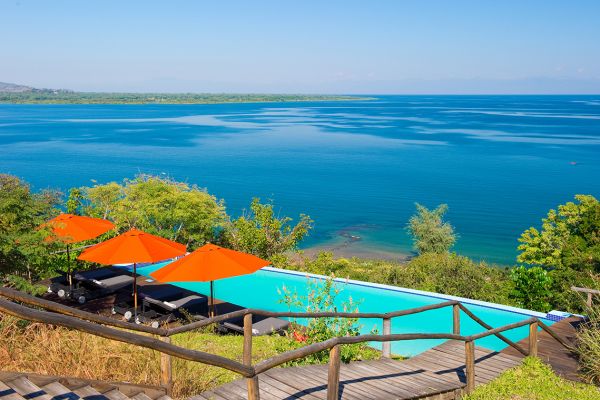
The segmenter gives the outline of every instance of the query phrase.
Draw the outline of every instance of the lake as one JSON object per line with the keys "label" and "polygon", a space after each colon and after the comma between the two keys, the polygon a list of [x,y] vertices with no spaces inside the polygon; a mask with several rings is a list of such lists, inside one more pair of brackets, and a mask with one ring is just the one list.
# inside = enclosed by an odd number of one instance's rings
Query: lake
{"label": "lake", "polygon": [[472,257],[502,264],[514,264],[518,236],[531,225],[539,225],[549,209],[571,200],[576,193],[600,195],[600,96],[376,96],[375,100],[366,101],[189,105],[0,105],[0,172],[14,174],[30,182],[35,189],[70,187],[119,180],[141,173],[162,174],[207,188],[209,192],[225,200],[229,214],[239,215],[255,196],[274,201],[279,214],[295,217],[302,212],[315,219],[315,228],[302,247],[335,247],[350,254],[387,256],[412,251],[405,227],[417,201],[431,208],[443,202],[449,205],[447,217],[460,236],[455,251]]}

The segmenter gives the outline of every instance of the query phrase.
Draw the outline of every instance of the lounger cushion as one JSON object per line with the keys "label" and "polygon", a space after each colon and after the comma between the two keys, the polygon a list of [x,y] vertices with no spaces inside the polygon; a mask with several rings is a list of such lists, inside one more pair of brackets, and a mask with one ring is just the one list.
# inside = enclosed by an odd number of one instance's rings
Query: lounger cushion
{"label": "lounger cushion", "polygon": [[146,286],[139,287],[139,294],[140,298],[160,300],[164,300],[175,297],[181,297],[183,293],[182,289],[171,285],[150,285]]}
{"label": "lounger cushion", "polygon": [[198,304],[205,303],[207,302],[207,298],[202,296],[194,295],[190,295],[185,297],[167,302],[163,302],[170,307],[174,305],[174,308],[187,307]]}
{"label": "lounger cushion", "polygon": [[168,300],[161,300],[147,297],[143,300],[148,303],[156,305],[167,310],[176,310],[182,307],[188,307],[199,304],[206,303],[207,301],[206,297],[195,295],[191,295],[180,298]]}
{"label": "lounger cushion", "polygon": [[105,289],[116,290],[125,286],[133,283],[134,279],[133,277],[126,275],[121,275],[109,278],[100,280],[92,280],[95,284]]}
{"label": "lounger cushion", "polygon": [[[279,332],[285,330],[289,327],[289,321],[278,318],[268,317],[257,321],[253,321],[252,328],[252,333],[254,336],[258,336],[270,334],[274,332]],[[232,321],[223,322],[222,325],[228,329],[236,332],[243,333],[243,319],[236,319]]]}
{"label": "lounger cushion", "polygon": [[101,269],[85,271],[78,272],[73,275],[75,279],[80,281],[91,280],[100,280],[108,278],[116,275],[120,275],[120,273],[112,269],[108,268]]}

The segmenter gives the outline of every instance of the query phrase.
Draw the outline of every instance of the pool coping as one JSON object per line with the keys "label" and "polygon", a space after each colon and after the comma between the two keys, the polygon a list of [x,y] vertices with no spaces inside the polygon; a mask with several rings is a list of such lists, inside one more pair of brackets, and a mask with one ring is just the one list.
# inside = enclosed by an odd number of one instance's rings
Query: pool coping
{"label": "pool coping", "polygon": [[[475,305],[492,309],[520,314],[525,316],[541,318],[548,321],[555,322],[555,319],[549,317],[548,313],[539,312],[506,305],[444,294],[390,285],[350,279],[335,277],[334,281],[340,283],[380,289],[395,292],[406,293],[425,297],[438,299],[447,301],[452,300],[467,304]],[[322,280],[331,278],[330,276],[266,266],[260,269],[261,270],[288,275],[299,276]],[[138,265],[141,268],[159,263],[150,263],[142,266]],[[127,268],[128,264],[122,264],[118,266]],[[168,263],[166,260],[160,263]]]}
{"label": "pool coping", "polygon": [[[342,278],[334,278],[334,282],[353,284],[359,286],[381,289],[396,292],[407,293],[431,298],[435,298],[443,300],[453,300],[468,304],[475,305],[498,310],[521,314],[522,315],[540,318],[550,321],[553,321],[547,317],[547,313],[540,312],[494,303],[443,294],[383,284],[369,282]],[[261,270],[290,275],[301,276],[318,279],[329,279],[329,276],[317,274],[272,267],[263,267]]]}

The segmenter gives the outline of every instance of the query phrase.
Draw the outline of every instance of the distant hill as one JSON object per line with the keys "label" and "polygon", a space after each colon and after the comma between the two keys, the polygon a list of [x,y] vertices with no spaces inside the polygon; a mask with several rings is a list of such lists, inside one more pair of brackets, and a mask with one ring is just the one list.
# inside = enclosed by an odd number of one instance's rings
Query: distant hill
{"label": "distant hill", "polygon": [[5,93],[16,93],[31,92],[35,90],[34,88],[28,86],[15,84],[11,83],[0,82],[0,92]]}

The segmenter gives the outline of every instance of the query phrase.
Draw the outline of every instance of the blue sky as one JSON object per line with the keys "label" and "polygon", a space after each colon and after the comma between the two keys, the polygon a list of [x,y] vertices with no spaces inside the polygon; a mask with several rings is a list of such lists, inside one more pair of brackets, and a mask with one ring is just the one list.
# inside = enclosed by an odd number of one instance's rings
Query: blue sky
{"label": "blue sky", "polygon": [[60,1],[0,0],[0,7],[0,81],[46,87],[93,91],[238,92],[289,93],[600,93],[600,1],[507,0],[449,1],[349,1],[154,1]]}

